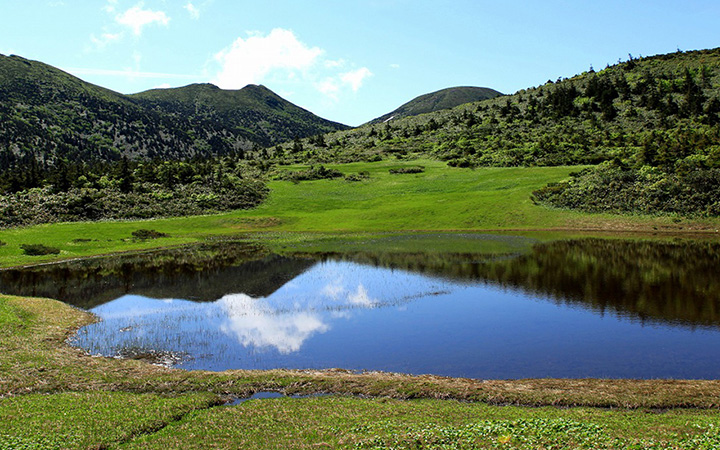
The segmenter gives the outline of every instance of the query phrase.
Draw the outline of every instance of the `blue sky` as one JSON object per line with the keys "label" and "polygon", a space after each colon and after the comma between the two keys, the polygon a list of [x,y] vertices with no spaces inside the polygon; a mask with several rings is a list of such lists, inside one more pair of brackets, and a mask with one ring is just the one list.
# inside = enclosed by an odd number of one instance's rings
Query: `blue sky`
{"label": "blue sky", "polygon": [[720,46],[720,1],[555,0],[534,1],[434,0],[255,0],[90,0],[0,0],[0,54],[15,54],[57,66],[85,80],[127,94],[157,87],[176,87],[198,82],[211,82],[228,89],[238,89],[249,83],[263,84],[285,98],[327,119],[358,125],[390,111],[418,95],[453,86],[467,85],[489,87],[508,93],[586,71],[591,65],[598,69],[628,57]]}

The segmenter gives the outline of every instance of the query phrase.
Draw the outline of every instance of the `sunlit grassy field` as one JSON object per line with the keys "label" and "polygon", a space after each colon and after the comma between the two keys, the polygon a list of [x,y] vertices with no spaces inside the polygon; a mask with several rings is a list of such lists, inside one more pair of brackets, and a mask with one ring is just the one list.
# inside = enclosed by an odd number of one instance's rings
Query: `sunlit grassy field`
{"label": "sunlit grassy field", "polygon": [[[555,210],[533,204],[531,197],[532,192],[550,182],[562,180],[576,168],[569,167],[461,169],[448,167],[442,162],[421,160],[409,162],[396,161],[346,164],[329,166],[347,174],[369,172],[370,178],[352,183],[343,179],[304,181],[296,184],[289,181],[270,181],[271,194],[266,202],[256,209],[213,215],[128,222],[66,223],[0,231],[0,267],[118,252],[185,244],[217,236],[246,236],[260,232],[271,241],[280,240],[290,243],[298,233],[361,233],[425,231],[538,230],[607,230],[638,229],[648,231],[667,228],[676,230],[694,228],[714,229],[720,222],[711,220],[690,222],[680,219],[633,216],[596,215],[560,210]],[[57,248],[62,252],[55,256],[24,256],[21,244],[42,244]],[[169,237],[153,240],[136,240],[130,234],[137,229],[151,229],[166,233]],[[418,174],[390,174],[389,170],[404,165],[423,165],[427,170]],[[290,171],[299,167],[285,167]]]}
{"label": "sunlit grassy field", "polygon": [[46,396],[32,395],[0,400],[0,448],[47,449],[85,448],[152,449],[203,449],[207,448],[282,449],[344,448],[349,449],[469,449],[482,448],[623,449],[677,449],[718,448],[720,419],[714,411],[692,410],[657,412],[632,410],[614,411],[585,408],[562,409],[554,408],[501,407],[447,400],[424,400],[362,399],[340,396],[298,399],[251,400],[235,406],[224,406],[207,393],[169,397],[147,394],[112,393],[63,393]]}
{"label": "sunlit grassy field", "polygon": [[[389,162],[373,163],[357,163],[334,166],[346,174],[369,172],[369,180],[354,182],[339,180],[306,181],[297,185],[286,182],[271,183],[273,194],[268,201],[249,215],[275,218],[280,220],[279,228],[290,230],[344,231],[508,229],[513,228],[543,228],[567,225],[577,214],[555,211],[533,205],[530,196],[533,190],[550,182],[565,178],[573,169],[565,167],[553,168],[486,168],[473,170],[449,168],[439,161],[414,161],[410,163]],[[390,174],[389,170],[405,165],[423,165],[426,171],[418,174]]]}

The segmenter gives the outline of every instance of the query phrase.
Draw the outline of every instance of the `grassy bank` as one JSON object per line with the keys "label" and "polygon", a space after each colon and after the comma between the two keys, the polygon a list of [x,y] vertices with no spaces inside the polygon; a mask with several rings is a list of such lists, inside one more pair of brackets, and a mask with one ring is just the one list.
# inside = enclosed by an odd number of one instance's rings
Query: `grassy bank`
{"label": "grassy bank", "polygon": [[[66,345],[66,339],[75,328],[93,319],[86,313],[53,300],[1,296],[0,301],[0,399],[0,448],[205,448],[209,446],[253,448],[414,448],[420,441],[427,448],[447,448],[551,446],[555,448],[624,448],[639,444],[641,448],[696,448],[705,444],[716,445],[720,391],[719,381],[629,380],[505,380],[488,381],[375,373],[354,374],[340,371],[190,372],[166,369],[137,361],[90,357]],[[218,406],[224,398],[245,397],[260,390],[291,394],[321,392],[341,395],[328,397],[250,401],[236,406]]]}
{"label": "grassy bank", "polygon": [[65,393],[48,396],[29,395],[0,401],[0,417],[5,425],[5,436],[0,436],[0,447],[57,449],[76,448],[176,449],[231,448],[256,449],[276,448],[435,449],[508,448],[607,448],[680,449],[717,448],[720,442],[717,430],[720,420],[716,412],[692,410],[657,412],[623,410],[613,411],[585,408],[561,409],[550,407],[538,408],[502,407],[443,400],[400,401],[391,399],[361,399],[335,396],[319,398],[295,399],[251,400],[236,406],[217,406],[208,395],[197,394],[171,398],[148,394],[106,393]]}
{"label": "grassy bank", "polygon": [[[267,202],[256,209],[216,215],[127,222],[66,223],[0,231],[0,267],[185,244],[223,235],[252,235],[285,245],[307,241],[310,234],[329,233],[354,236],[380,232],[435,231],[531,230],[662,231],[714,230],[720,228],[719,220],[689,221],[684,219],[593,214],[551,209],[533,204],[530,198],[532,192],[550,182],[562,180],[576,167],[458,169],[433,161],[414,161],[406,163],[395,162],[358,163],[328,166],[347,174],[367,172],[370,178],[353,182],[342,179],[305,181],[296,184],[289,181],[273,181],[269,183],[272,192]],[[41,244],[61,250],[58,255],[25,256],[20,246],[24,244]],[[154,240],[138,240],[131,233],[139,229],[154,229],[170,236]],[[416,174],[389,174],[390,169],[419,164],[425,166],[425,172]],[[286,167],[291,171],[299,167]]]}

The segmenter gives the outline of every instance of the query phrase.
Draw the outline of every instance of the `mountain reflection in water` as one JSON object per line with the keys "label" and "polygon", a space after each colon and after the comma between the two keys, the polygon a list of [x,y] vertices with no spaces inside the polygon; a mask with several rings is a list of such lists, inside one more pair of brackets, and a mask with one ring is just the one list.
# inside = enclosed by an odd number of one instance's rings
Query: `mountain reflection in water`
{"label": "mountain reflection in water", "polygon": [[[312,367],[325,366],[326,362],[316,355],[303,352],[303,347],[311,337],[330,331],[337,323],[351,321],[372,309],[395,310],[414,300],[448,293],[449,284],[410,273],[395,272],[344,262],[319,263],[266,297],[252,297],[245,294],[228,294],[216,301],[200,303],[174,299],[157,300],[130,294],[91,310],[104,320],[83,328],[72,342],[94,354],[115,355],[122,349],[156,350],[192,356],[180,363],[180,367],[219,370],[230,368],[259,368],[292,367],[297,353]],[[382,293],[382,301],[369,293]]]}
{"label": "mountain reflection in water", "polygon": [[477,257],[467,254],[430,255],[418,253],[412,254],[389,254],[363,253],[326,255],[327,258],[349,260],[379,267],[399,268],[460,281],[483,282],[518,290],[559,303],[587,308],[600,313],[611,312],[628,319],[689,326],[720,326],[720,243],[713,241],[637,241],[588,238],[547,243],[535,245],[529,253],[478,263]]}
{"label": "mountain reflection in water", "polygon": [[57,297],[90,309],[104,320],[80,331],[75,342],[92,353],[124,354],[126,349],[167,351],[188,356],[177,366],[188,369],[348,368],[488,378],[556,377],[715,378],[720,374],[720,245],[713,241],[641,241],[582,239],[537,244],[523,252],[459,253],[407,252],[343,252],[293,258],[274,255],[260,247],[235,242],[159,253],[21,270],[0,270],[0,292]]}

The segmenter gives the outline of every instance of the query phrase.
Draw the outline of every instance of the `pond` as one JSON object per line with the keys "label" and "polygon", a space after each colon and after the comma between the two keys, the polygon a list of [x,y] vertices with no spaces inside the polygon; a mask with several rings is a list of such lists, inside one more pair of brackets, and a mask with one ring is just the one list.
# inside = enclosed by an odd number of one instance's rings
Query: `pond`
{"label": "pond", "polygon": [[[716,379],[720,372],[720,244],[713,241],[677,241],[582,239],[542,242],[522,237],[479,235],[454,236],[468,241],[468,252],[420,251],[427,236],[388,238],[387,251],[346,250],[333,253],[280,256],[258,246],[235,242],[123,257],[99,259],[20,270],[0,270],[0,292],[53,297],[90,310],[103,320],[81,329],[71,342],[93,354],[161,360],[183,369],[317,369],[336,368],[491,379],[554,377]],[[409,251],[394,247],[407,238]]]}

